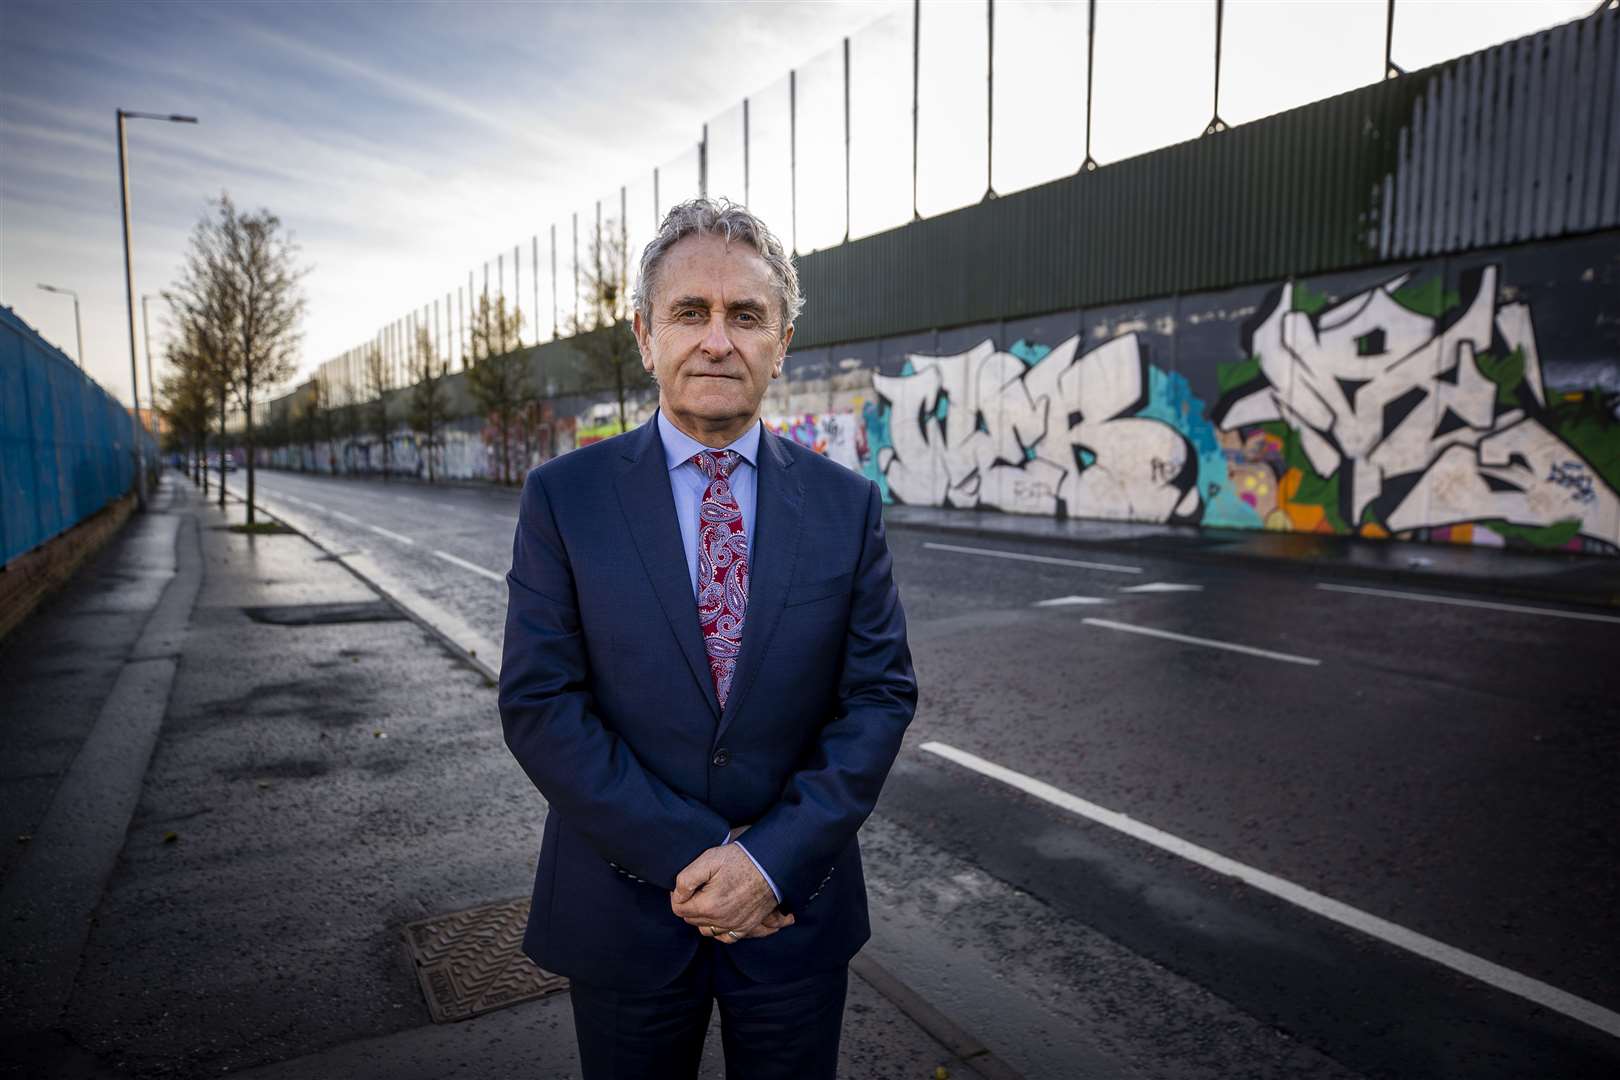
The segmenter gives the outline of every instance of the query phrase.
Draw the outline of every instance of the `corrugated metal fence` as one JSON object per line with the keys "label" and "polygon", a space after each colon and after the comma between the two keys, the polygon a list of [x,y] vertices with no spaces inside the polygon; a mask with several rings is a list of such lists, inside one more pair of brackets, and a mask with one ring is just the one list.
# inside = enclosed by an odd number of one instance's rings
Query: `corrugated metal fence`
{"label": "corrugated metal fence", "polygon": [[[0,307],[0,566],[80,522],[130,490],[134,480],[130,417],[127,409],[80,370],[67,355],[52,346],[8,308]],[[148,454],[155,457],[155,448],[148,439]]]}
{"label": "corrugated metal fence", "polygon": [[793,343],[803,348],[1361,267],[1386,262],[1620,227],[1620,12],[1609,10],[1447,63],[1194,140],[803,257],[798,262],[808,302]]}

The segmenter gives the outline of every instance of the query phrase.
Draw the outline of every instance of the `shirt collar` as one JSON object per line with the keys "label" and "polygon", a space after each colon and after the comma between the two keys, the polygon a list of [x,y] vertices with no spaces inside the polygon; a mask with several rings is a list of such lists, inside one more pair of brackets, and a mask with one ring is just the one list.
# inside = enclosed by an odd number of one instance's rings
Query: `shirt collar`
{"label": "shirt collar", "polygon": [[[698,453],[712,449],[698,442],[678,429],[665,415],[660,407],[656,414],[658,427],[668,469],[672,471],[682,465],[687,463]],[[751,466],[757,468],[757,456],[761,438],[762,422],[757,420],[747,431],[723,449],[736,451]]]}

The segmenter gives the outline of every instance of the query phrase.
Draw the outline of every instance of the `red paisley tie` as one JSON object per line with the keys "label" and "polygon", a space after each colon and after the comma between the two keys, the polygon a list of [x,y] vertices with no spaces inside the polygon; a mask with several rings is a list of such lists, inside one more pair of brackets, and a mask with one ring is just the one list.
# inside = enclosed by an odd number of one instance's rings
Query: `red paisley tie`
{"label": "red paisley tie", "polygon": [[719,704],[724,708],[730,691],[740,647],[749,583],[748,544],[741,510],[730,487],[729,477],[742,458],[736,451],[702,451],[690,459],[708,478],[699,512],[697,598],[699,620]]}

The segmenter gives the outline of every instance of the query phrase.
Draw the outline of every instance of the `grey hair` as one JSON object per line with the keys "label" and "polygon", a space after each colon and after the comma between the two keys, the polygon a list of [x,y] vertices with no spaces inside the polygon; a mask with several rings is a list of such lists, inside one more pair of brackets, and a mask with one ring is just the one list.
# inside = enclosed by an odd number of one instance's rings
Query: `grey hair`
{"label": "grey hair", "polygon": [[803,305],[796,269],[780,241],[762,221],[745,207],[723,198],[716,200],[700,198],[676,204],[665,216],[657,234],[647,245],[641,256],[638,279],[633,291],[633,302],[644,323],[651,324],[652,295],[657,285],[657,276],[668,253],[680,240],[693,235],[719,235],[728,243],[740,240],[753,248],[768,264],[783,319],[782,331],[793,325]]}

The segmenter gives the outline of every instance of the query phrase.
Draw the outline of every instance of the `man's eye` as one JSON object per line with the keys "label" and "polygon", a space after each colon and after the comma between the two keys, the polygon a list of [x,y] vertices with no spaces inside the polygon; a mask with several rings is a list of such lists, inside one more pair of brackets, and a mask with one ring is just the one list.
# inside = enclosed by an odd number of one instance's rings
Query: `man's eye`
{"label": "man's eye", "polygon": [[736,318],[740,320],[751,324],[758,321],[758,316],[751,312],[744,311],[737,313]]}
{"label": "man's eye", "polygon": [[687,321],[691,321],[702,318],[702,312],[696,309],[685,309],[678,313],[677,318]]}

